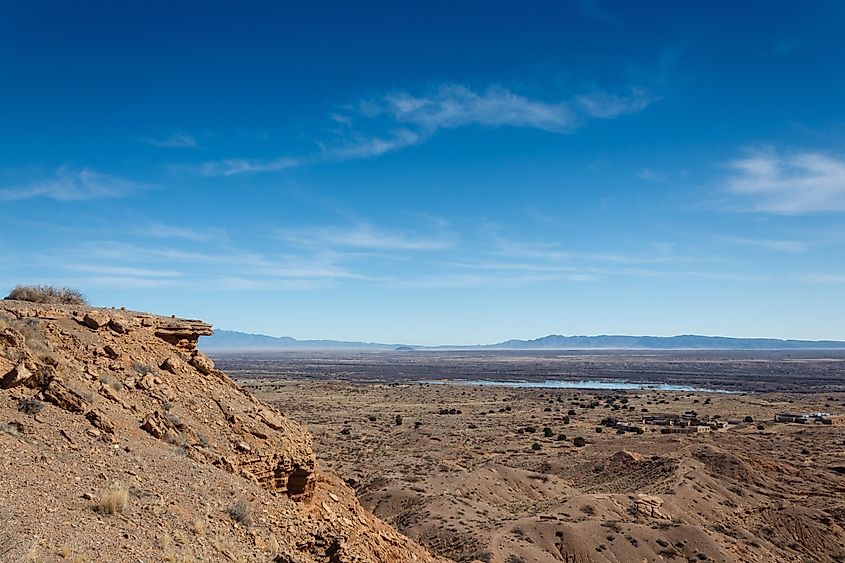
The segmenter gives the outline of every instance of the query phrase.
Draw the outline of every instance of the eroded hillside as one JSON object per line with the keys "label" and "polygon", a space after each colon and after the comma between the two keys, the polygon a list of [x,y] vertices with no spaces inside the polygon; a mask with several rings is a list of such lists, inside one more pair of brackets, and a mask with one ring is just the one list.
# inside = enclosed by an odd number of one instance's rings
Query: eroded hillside
{"label": "eroded hillside", "polygon": [[273,408],[255,399],[220,371],[195,348],[198,337],[212,332],[206,323],[113,309],[98,309],[76,305],[45,305],[8,300],[0,302],[0,430],[4,484],[0,498],[0,560],[141,561],[274,561],[281,562],[434,561],[428,552],[360,507],[352,491],[334,475],[318,470],[308,432]]}
{"label": "eroded hillside", "polygon": [[[838,392],[795,394],[724,394],[699,392],[563,390],[457,385],[292,381],[268,374],[240,381],[260,397],[292,414],[313,432],[320,458],[355,487],[364,506],[435,552],[458,561],[501,563],[709,561],[730,562],[842,562],[845,558],[845,424],[786,424],[773,421],[776,412],[843,412],[845,394]],[[688,428],[643,423],[643,417],[663,413],[692,413],[712,421],[715,428],[687,434]]]}

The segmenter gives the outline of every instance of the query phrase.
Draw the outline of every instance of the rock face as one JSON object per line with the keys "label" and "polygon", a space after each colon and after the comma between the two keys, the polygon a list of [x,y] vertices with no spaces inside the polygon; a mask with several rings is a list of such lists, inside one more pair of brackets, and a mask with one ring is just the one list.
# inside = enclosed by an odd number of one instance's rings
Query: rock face
{"label": "rock face", "polygon": [[[234,547],[215,553],[220,541],[199,542],[190,557],[293,561],[433,561],[426,551],[365,512],[349,490],[334,477],[318,472],[309,432],[254,398],[221,372],[195,347],[200,336],[212,334],[211,326],[200,321],[163,317],[121,310],[38,304],[0,300],[0,416],[6,428],[27,430],[33,425],[25,420],[34,413],[40,431],[26,444],[27,454],[40,459],[55,455],[61,470],[48,477],[41,492],[30,462],[7,460],[3,472],[21,479],[21,487],[31,487],[31,499],[59,496],[48,483],[67,476],[72,488],[86,482],[85,467],[100,467],[99,481],[117,480],[134,482],[139,495],[136,528],[148,520],[152,537],[161,527],[159,507],[145,511],[144,498],[167,498],[165,483],[182,481],[186,472],[203,475],[181,486],[203,488],[197,502],[206,508],[185,508],[208,513],[208,505],[221,507],[217,516],[205,516]],[[262,508],[263,528],[243,531],[224,508],[233,496],[250,495]],[[160,537],[149,545],[121,550],[108,560],[136,560],[147,557]],[[51,528],[49,512],[28,524],[34,529],[45,526],[61,536],[59,520],[69,525],[70,516],[57,516]],[[76,525],[65,529],[66,540],[85,552],[85,527]],[[0,495],[0,505],[14,507],[21,490],[11,482]],[[75,502],[84,492],[66,491],[71,509],[93,518],[93,509]],[[0,447],[20,438],[19,432],[0,432]],[[18,518],[35,517],[21,503]],[[110,463],[124,468],[124,473],[111,475]],[[325,496],[340,500],[326,505]],[[89,539],[100,533],[88,529]]]}

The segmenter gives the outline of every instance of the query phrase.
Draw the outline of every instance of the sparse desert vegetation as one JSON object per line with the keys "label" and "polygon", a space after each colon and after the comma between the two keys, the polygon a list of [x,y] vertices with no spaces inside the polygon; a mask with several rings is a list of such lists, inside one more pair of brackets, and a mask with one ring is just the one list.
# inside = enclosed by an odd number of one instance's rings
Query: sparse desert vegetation
{"label": "sparse desert vegetation", "polygon": [[439,559],[364,510],[351,489],[333,474],[319,472],[307,430],[269,406],[257,401],[222,373],[194,347],[200,335],[212,331],[204,322],[120,310],[67,307],[16,300],[0,300],[0,449],[5,492],[0,495],[0,513],[14,515],[13,519],[0,519],[0,561],[116,561],[282,561],[325,562],[338,550],[346,561],[400,560],[412,554],[419,563],[435,563]]}
{"label": "sparse desert vegetation", "polygon": [[[728,394],[693,391],[562,389],[430,384],[408,381],[419,372],[445,374],[483,370],[489,373],[520,370],[521,375],[552,369],[552,353],[498,353],[499,365],[491,354],[437,353],[402,354],[402,375],[391,379],[387,374],[398,358],[390,354],[311,354],[311,362],[333,378],[332,382],[311,374],[305,352],[283,355],[264,355],[261,362],[237,354],[215,358],[254,392],[310,426],[321,460],[355,487],[361,501],[375,513],[440,554],[458,561],[726,561],[834,561],[845,554],[844,502],[837,491],[845,484],[845,426],[840,419],[827,424],[800,413],[845,412],[845,387],[810,393],[793,393],[798,375],[788,379],[780,371],[784,365],[810,373],[809,381],[835,383],[834,374],[845,366],[845,358],[834,354],[821,360],[784,361],[768,351],[745,358],[729,353],[735,385],[770,390]],[[637,378],[648,370],[644,356],[569,353],[556,369],[579,373],[594,361],[602,372],[620,375],[629,365]],[[696,369],[702,380],[706,369],[723,370],[728,362],[713,353],[703,353],[694,365],[691,353],[651,353],[652,371]],[[799,413],[785,416],[796,424],[774,422],[776,413]],[[791,531],[799,522],[803,532],[797,538]],[[397,414],[404,420],[400,427],[392,423]],[[751,376],[742,382],[744,365]]]}
{"label": "sparse desert vegetation", "polygon": [[95,506],[98,511],[104,514],[112,515],[123,513],[127,507],[129,502],[129,488],[124,484],[118,483],[111,486],[102,493]]}
{"label": "sparse desert vegetation", "polygon": [[79,291],[75,289],[64,287],[58,287],[51,285],[19,285],[12,289],[6,299],[25,301],[44,304],[58,304],[81,305],[88,304],[85,296]]}
{"label": "sparse desert vegetation", "polygon": [[252,508],[250,502],[240,497],[227,508],[227,512],[234,522],[247,526],[251,525],[252,521]]}

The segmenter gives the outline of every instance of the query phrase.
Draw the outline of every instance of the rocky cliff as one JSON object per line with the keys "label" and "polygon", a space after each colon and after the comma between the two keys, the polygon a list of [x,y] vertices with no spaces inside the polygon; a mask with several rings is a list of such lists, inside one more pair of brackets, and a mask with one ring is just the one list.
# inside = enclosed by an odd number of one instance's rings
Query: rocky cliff
{"label": "rocky cliff", "polygon": [[320,561],[433,561],[426,551],[362,509],[351,491],[338,478],[317,469],[309,432],[240,388],[195,347],[200,336],[212,334],[211,326],[200,321],[163,317],[130,311],[0,300],[0,442],[5,486],[0,494],[0,558],[33,555],[47,560],[56,557],[111,561],[208,560],[303,562]]}

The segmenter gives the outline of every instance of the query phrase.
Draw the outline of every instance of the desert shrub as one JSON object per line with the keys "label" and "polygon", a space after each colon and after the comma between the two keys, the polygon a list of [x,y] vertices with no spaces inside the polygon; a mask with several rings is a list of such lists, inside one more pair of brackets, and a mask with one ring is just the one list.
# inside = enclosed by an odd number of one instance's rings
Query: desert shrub
{"label": "desert shrub", "polygon": [[251,506],[249,502],[242,498],[240,498],[227,508],[227,512],[232,519],[237,523],[242,524],[247,526],[251,524]]}
{"label": "desert shrub", "polygon": [[557,437],[557,441],[565,441],[567,440],[567,436],[564,434],[559,434]]}
{"label": "desert shrub", "polygon": [[18,285],[9,294],[6,299],[48,304],[61,304],[84,305],[88,303],[83,294],[77,290],[69,288],[58,288],[51,285],[29,286]]}
{"label": "desert shrub", "polygon": [[544,427],[543,431],[544,437],[548,438],[553,436],[554,432],[553,431],[550,427]]}
{"label": "desert shrub", "polygon": [[40,413],[47,404],[35,398],[23,398],[19,401],[19,405],[18,407],[20,411],[26,414],[33,415],[33,416]]}
{"label": "desert shrub", "polygon": [[537,444],[536,442],[531,445],[532,450],[537,451],[541,450],[542,446],[538,443]]}
{"label": "desert shrub", "polygon": [[188,445],[189,441],[189,437],[186,433],[182,432],[175,433],[175,432],[168,430],[168,431],[164,438],[164,441],[169,444],[173,445],[182,450],[180,453],[184,453]]}
{"label": "desert shrub", "polygon": [[169,412],[166,416],[167,420],[177,429],[181,429],[185,427],[185,423],[183,422],[181,418],[174,413]]}
{"label": "desert shrub", "polygon": [[140,362],[135,362],[133,365],[133,369],[139,374],[143,376],[149,374],[157,375],[157,370],[153,367],[147,364]]}
{"label": "desert shrub", "polygon": [[193,533],[197,535],[204,535],[208,527],[208,522],[206,518],[201,516],[197,516],[191,521],[190,528]]}
{"label": "desert shrub", "polygon": [[394,421],[396,426],[398,426],[402,425],[403,420],[401,415],[397,414],[395,417]]}
{"label": "desert shrub", "polygon": [[12,436],[17,436],[20,432],[20,426],[14,423],[0,422],[0,432],[6,433]]}
{"label": "desert shrub", "polygon": [[598,427],[596,427],[595,432],[597,433],[601,433],[603,432],[603,428],[600,426]]}
{"label": "desert shrub", "polygon": [[124,386],[122,382],[116,378],[107,374],[103,374],[98,377],[101,384],[107,385],[118,391],[122,390]]}
{"label": "desert shrub", "polygon": [[584,447],[586,444],[586,440],[582,437],[578,437],[574,438],[573,443],[574,446],[579,447]]}
{"label": "desert shrub", "polygon": [[128,487],[122,484],[116,484],[102,494],[95,507],[98,511],[104,514],[118,514],[123,512],[128,505],[129,493]]}
{"label": "desert shrub", "polygon": [[744,418],[744,422],[748,423],[752,423],[754,421],[752,416],[747,416]]}

